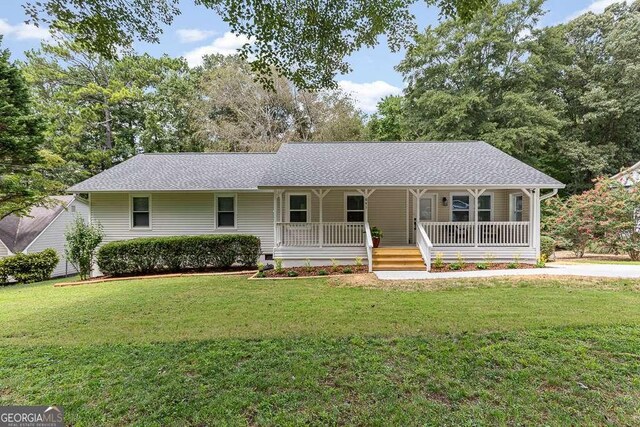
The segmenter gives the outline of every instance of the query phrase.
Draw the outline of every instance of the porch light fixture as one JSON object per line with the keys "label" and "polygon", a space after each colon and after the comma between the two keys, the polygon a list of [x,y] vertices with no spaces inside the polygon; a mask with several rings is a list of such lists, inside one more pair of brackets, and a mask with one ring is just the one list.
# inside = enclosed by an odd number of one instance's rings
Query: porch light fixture
{"label": "porch light fixture", "polygon": [[442,200],[442,205],[446,207],[448,204],[448,202],[447,197],[443,197]]}

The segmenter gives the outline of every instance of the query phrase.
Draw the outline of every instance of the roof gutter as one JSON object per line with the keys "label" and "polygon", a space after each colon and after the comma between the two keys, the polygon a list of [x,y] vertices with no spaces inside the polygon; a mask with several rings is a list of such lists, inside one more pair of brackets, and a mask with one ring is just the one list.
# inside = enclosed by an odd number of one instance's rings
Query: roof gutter
{"label": "roof gutter", "polygon": [[554,196],[558,193],[558,189],[556,188],[554,188],[552,192],[547,194],[543,195],[540,196],[540,201],[543,201],[549,198]]}

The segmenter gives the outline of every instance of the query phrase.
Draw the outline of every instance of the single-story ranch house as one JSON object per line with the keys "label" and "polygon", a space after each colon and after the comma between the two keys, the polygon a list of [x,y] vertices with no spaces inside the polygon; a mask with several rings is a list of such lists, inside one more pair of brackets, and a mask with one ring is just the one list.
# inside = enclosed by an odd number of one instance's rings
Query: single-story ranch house
{"label": "single-story ranch house", "polygon": [[[191,235],[219,233],[253,234],[261,239],[264,259],[282,258],[286,267],[310,262],[315,265],[351,264],[360,256],[374,270],[397,269],[428,269],[437,253],[446,261],[461,256],[467,261],[486,259],[536,261],[540,248],[540,202],[557,193],[563,184],[486,143],[474,142],[362,142],[286,143],[275,153],[219,153],[141,154],[70,188],[71,193],[89,193],[90,220],[99,222],[105,230],[105,242],[147,236]],[[374,249],[371,231],[375,226],[383,232],[380,248]]]}

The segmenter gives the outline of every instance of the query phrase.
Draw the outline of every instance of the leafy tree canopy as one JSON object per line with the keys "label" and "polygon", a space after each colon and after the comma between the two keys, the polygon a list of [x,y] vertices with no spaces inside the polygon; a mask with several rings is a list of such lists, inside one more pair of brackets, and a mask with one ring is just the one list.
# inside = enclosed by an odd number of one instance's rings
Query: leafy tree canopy
{"label": "leafy tree canopy", "polygon": [[[337,73],[347,73],[350,68],[346,58],[363,47],[376,45],[380,36],[385,35],[392,50],[399,49],[415,30],[415,20],[408,8],[418,0],[378,0],[300,1],[278,0],[263,1],[241,0],[195,0],[196,4],[206,7],[221,16],[235,34],[247,36],[252,42],[243,47],[242,56],[254,58],[251,62],[252,69],[263,84],[271,86],[273,70],[292,81],[298,88],[315,89],[335,86],[334,78]],[[40,0],[28,3],[24,8],[35,24],[47,24],[53,29],[73,33],[74,40],[92,53],[97,53],[112,60],[121,47],[129,48],[136,39],[157,43],[163,26],[171,23],[175,15],[180,13],[179,0]],[[427,0],[425,4],[438,5],[443,15],[468,20],[474,13],[486,5],[487,0]]]}
{"label": "leafy tree canopy", "polygon": [[335,140],[341,141],[362,139],[364,129],[362,115],[353,105],[351,99],[339,90],[328,90],[313,92],[298,89],[286,78],[275,76],[269,76],[273,83],[272,90],[266,89],[255,80],[250,64],[239,56],[210,55],[206,57],[203,66],[194,70],[198,77],[197,95],[190,110],[197,139],[203,142],[206,148],[216,151],[275,151],[281,143],[296,140],[308,141]]}
{"label": "leafy tree canopy", "polygon": [[[449,19],[417,36],[398,68],[404,75],[407,85],[401,104],[401,117],[393,122],[401,124],[403,139],[459,140],[476,139],[484,140],[563,181],[572,193],[591,187],[593,179],[601,175],[610,175],[640,158],[640,96],[637,89],[640,83],[640,44],[633,41],[640,39],[640,3],[616,3],[600,14],[585,14],[565,24],[541,28],[536,25],[544,13],[542,0],[516,0],[504,3],[492,0],[492,12],[482,11],[467,22]],[[380,116],[389,116],[387,105],[381,104]],[[380,125],[379,117],[374,117],[370,127]]]}
{"label": "leafy tree canopy", "polygon": [[189,127],[187,105],[194,89],[190,76],[190,71],[184,60],[165,57],[156,58],[127,51],[119,59],[107,60],[99,55],[87,52],[79,44],[63,38],[52,44],[44,44],[41,49],[29,52],[23,70],[34,94],[37,108],[45,120],[43,144],[50,174],[56,176],[67,184],[73,184],[139,152],[198,151],[202,149],[193,139],[193,131]]}

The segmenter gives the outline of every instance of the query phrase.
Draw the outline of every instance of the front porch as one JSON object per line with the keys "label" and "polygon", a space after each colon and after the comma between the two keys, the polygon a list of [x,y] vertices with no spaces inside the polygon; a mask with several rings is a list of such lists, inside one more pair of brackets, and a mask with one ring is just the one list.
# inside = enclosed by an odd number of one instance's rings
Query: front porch
{"label": "front porch", "polygon": [[315,265],[325,265],[335,262],[352,265],[358,257],[369,264],[370,270],[374,268],[374,256],[371,227],[379,227],[384,234],[379,247],[412,247],[418,249],[424,262],[422,269],[429,270],[432,259],[439,253],[445,261],[455,260],[460,255],[467,261],[478,261],[488,258],[498,261],[510,261],[517,258],[524,262],[534,262],[538,256],[539,240],[539,213],[540,193],[538,189],[513,188],[470,189],[452,188],[366,188],[361,189],[343,188],[319,189],[278,189],[274,191],[274,257],[283,259],[285,265],[294,266],[309,262]]}

